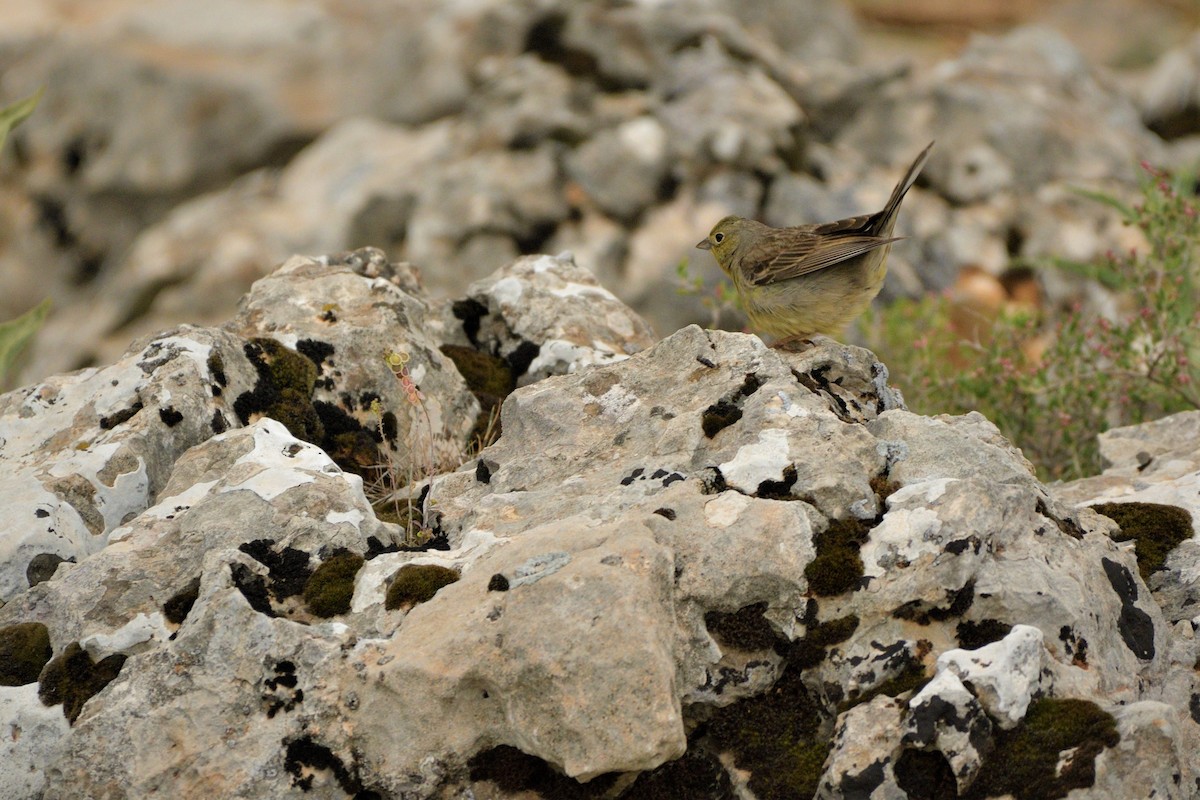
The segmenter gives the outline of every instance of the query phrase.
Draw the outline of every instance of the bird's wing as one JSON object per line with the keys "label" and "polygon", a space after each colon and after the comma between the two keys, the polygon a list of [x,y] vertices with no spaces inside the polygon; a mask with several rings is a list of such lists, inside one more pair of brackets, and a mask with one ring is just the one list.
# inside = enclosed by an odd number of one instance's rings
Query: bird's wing
{"label": "bird's wing", "polygon": [[785,245],[772,257],[755,258],[752,253],[744,261],[742,272],[747,281],[756,286],[770,284],[802,276],[837,264],[899,240],[904,237],[881,237],[865,235],[835,236],[784,230],[779,232],[792,234],[785,240],[761,244],[774,246],[761,247],[758,252],[764,255],[776,251],[779,245]]}

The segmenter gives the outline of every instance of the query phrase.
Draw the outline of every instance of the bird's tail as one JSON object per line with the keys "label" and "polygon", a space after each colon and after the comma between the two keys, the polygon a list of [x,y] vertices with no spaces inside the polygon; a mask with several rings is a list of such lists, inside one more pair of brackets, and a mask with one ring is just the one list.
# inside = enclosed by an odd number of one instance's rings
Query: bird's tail
{"label": "bird's tail", "polygon": [[912,187],[927,161],[935,142],[931,143],[916,157],[903,178],[895,187],[887,203],[878,217],[885,223],[880,228],[886,228],[886,231],[880,231],[881,234],[890,232],[892,223],[899,207],[908,190]]}

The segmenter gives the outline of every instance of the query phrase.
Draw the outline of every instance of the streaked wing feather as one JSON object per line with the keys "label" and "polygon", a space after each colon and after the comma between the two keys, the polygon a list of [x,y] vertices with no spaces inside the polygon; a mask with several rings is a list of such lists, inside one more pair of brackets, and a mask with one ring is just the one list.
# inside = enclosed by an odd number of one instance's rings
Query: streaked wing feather
{"label": "streaked wing feather", "polygon": [[764,285],[799,277],[840,263],[896,241],[904,237],[847,236],[833,238],[813,235],[801,241],[769,260],[752,260],[744,266],[743,272],[747,280],[754,285]]}

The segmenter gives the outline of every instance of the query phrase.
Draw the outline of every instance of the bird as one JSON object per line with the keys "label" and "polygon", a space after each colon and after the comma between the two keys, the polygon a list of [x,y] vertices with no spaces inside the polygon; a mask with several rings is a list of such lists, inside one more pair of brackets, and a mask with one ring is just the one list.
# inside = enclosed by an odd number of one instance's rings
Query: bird
{"label": "bird", "polygon": [[777,346],[817,335],[835,336],[868,307],[882,288],[887,270],[887,257],[893,243],[904,238],[892,234],[900,205],[925,165],[934,143],[930,143],[914,160],[881,211],[827,223],[774,228],[757,221],[730,215],[721,219],[695,247],[711,251],[719,266],[731,279],[753,331],[775,336]]}

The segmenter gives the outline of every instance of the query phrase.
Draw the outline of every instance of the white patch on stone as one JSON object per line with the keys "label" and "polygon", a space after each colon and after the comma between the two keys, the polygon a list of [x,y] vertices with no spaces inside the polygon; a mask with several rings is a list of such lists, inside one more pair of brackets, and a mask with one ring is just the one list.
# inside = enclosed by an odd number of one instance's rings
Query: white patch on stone
{"label": "white patch on stone", "polygon": [[754,493],[763,481],[778,481],[782,479],[784,469],[791,464],[786,430],[774,428],[760,431],[757,442],[741,446],[734,458],[719,465],[719,469],[727,485],[747,493]]}
{"label": "white patch on stone", "polygon": [[151,614],[139,613],[131,620],[121,627],[111,632],[93,634],[80,640],[80,645],[96,662],[116,652],[126,652],[138,645],[156,639],[165,643],[172,633],[167,629],[163,615],[157,611]]}
{"label": "white patch on stone", "polygon": [[532,375],[545,374],[576,373],[580,368],[596,364],[605,364],[623,360],[628,356],[614,353],[610,350],[581,346],[561,339],[553,339],[545,342],[540,347],[538,356],[531,362],[528,373]]}
{"label": "white patch on stone", "polygon": [[923,507],[910,509],[892,508],[885,514],[883,520],[870,531],[868,540],[860,550],[866,577],[879,577],[898,564],[905,563],[911,564],[925,554],[939,554],[942,550],[942,542],[939,536],[942,529],[942,522],[935,510]]}
{"label": "white patch on stone", "polygon": [[45,706],[38,697],[38,683],[31,683],[17,687],[0,686],[0,785],[3,789],[3,796],[11,798],[39,798],[43,796],[47,765],[54,763],[67,746],[70,724],[65,717],[61,705]]}
{"label": "white patch on stone", "polygon": [[[269,418],[262,418],[254,423],[254,448],[236,461],[233,468],[249,463],[260,468],[251,476],[242,482],[224,486],[222,492],[242,490],[252,491],[269,502],[293,487],[313,482],[315,478],[313,473],[323,472],[332,463],[326,454],[318,448],[301,442],[293,437],[281,423]],[[284,452],[295,445],[296,449],[291,455]]]}
{"label": "white patch on stone", "polygon": [[523,293],[523,285],[521,279],[514,277],[505,277],[495,282],[490,289],[489,292],[501,306],[513,306],[519,301]]}
{"label": "white patch on stone", "polygon": [[[143,515],[164,519],[186,511],[206,496],[213,487],[217,485],[218,481],[199,482],[192,485],[179,494],[164,498],[154,505],[144,511]],[[110,537],[109,542],[116,541],[128,534],[130,529],[126,526],[113,531]]]}
{"label": "white patch on stone", "polygon": [[595,399],[601,408],[604,415],[613,419],[619,424],[623,424],[632,418],[640,404],[638,397],[620,384],[616,384],[611,387],[601,396]]}
{"label": "white patch on stone", "polygon": [[705,521],[710,527],[721,528],[726,528],[736,522],[745,508],[750,505],[750,498],[745,495],[735,491],[726,491],[704,504]]}
{"label": "white patch on stone", "polygon": [[1015,625],[1004,639],[974,650],[953,649],[945,652],[937,659],[936,668],[938,673],[949,669],[964,685],[969,683],[982,706],[1005,729],[1012,729],[1023,719],[1033,696],[1040,687],[1040,676],[1045,656],[1044,638],[1041,629],[1026,625]]}
{"label": "white patch on stone", "polygon": [[615,303],[619,303],[618,299],[611,292],[599,285],[583,284],[575,282],[566,282],[562,287],[548,289],[549,294],[562,299],[577,298],[588,300],[600,299]]}
{"label": "white patch on stone", "polygon": [[331,511],[327,513],[325,519],[329,524],[334,525],[344,522],[348,522],[356,528],[361,528],[361,522],[366,518],[361,510],[356,509],[352,509],[348,511],[342,512]]}

